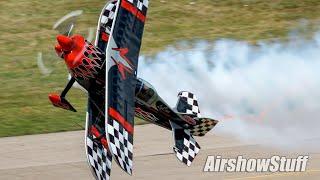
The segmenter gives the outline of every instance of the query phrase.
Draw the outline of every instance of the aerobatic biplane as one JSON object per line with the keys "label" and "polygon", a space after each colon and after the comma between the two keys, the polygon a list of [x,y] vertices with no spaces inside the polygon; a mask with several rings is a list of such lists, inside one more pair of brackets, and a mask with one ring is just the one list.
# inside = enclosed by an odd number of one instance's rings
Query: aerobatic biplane
{"label": "aerobatic biplane", "polygon": [[106,4],[101,13],[98,24],[95,43],[92,44],[79,35],[74,35],[70,37],[66,35],[57,35],[58,43],[55,48],[57,53],[65,62],[71,75],[71,79],[61,94],[50,94],[49,98],[53,105],[65,109],[76,112],[75,108],[64,97],[76,81],[88,92],[88,103],[85,132],[86,136],[85,142],[87,159],[91,170],[96,179],[104,180],[110,178],[112,159],[128,174],[132,175],[133,158],[134,116],[173,131],[174,143],[174,152],[179,160],[190,166],[195,157],[199,153],[200,147],[192,136],[203,136],[215,126],[218,121],[207,118],[201,118],[198,102],[194,94],[183,90],[178,95],[178,101],[175,108],[170,108],[157,93],[155,89],[147,82],[137,77],[138,59],[148,6],[148,0],[112,0]]}

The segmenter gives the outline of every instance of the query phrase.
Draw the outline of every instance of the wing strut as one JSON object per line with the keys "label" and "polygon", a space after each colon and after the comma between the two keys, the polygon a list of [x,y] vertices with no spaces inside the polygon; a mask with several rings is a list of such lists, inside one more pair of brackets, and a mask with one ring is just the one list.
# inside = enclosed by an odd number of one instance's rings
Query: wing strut
{"label": "wing strut", "polygon": [[60,96],[61,97],[65,98],[66,95],[69,91],[75,82],[75,78],[73,77],[72,76],[65,88],[62,92]]}

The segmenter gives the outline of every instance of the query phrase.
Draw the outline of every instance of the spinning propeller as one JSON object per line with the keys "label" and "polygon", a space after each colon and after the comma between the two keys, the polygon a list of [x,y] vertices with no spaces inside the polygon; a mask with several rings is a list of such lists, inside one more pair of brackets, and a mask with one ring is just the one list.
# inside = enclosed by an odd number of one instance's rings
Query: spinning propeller
{"label": "spinning propeller", "polygon": [[[68,37],[72,34],[72,30],[74,29],[74,25],[76,21],[78,16],[82,14],[82,11],[74,11],[65,16],[59,20],[57,22],[53,27],[53,29],[58,30],[61,35],[58,35],[57,38],[58,43],[55,47],[55,50],[58,56],[64,59],[68,67],[69,68],[74,66],[77,64],[75,58],[77,56],[78,52],[81,48],[79,43],[86,41],[80,36],[75,36],[75,39],[72,39],[72,37]],[[71,77],[68,84],[64,90],[60,95],[55,93],[49,94],[49,99],[53,105],[57,107],[75,112],[76,112],[76,110],[68,101],[65,97],[67,93],[75,82],[75,79]]]}

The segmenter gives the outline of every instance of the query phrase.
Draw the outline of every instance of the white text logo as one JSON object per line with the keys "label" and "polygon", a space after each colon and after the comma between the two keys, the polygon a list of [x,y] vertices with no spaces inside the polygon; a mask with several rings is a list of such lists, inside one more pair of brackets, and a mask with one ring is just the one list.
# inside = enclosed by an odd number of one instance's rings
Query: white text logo
{"label": "white text logo", "polygon": [[301,172],[306,171],[307,161],[309,160],[309,156],[305,155],[301,155],[295,158],[288,158],[284,156],[273,156],[269,158],[249,158],[247,159],[242,156],[238,156],[237,158],[223,158],[220,156],[208,156],[204,169],[205,172],[262,172]]}

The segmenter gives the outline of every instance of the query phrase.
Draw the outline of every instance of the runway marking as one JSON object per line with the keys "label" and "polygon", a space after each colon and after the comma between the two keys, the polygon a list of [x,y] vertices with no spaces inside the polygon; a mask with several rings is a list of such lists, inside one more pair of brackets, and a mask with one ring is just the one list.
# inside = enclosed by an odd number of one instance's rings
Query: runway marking
{"label": "runway marking", "polygon": [[243,177],[232,178],[228,178],[229,180],[233,180],[248,179],[254,179],[266,177],[278,176],[282,177],[280,176],[299,176],[303,174],[304,174],[308,173],[307,174],[316,172],[320,172],[320,170],[307,170],[309,171],[301,172],[289,172],[274,174],[263,175],[259,176]]}

